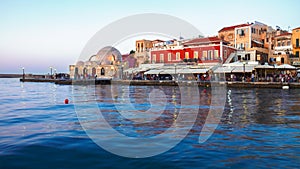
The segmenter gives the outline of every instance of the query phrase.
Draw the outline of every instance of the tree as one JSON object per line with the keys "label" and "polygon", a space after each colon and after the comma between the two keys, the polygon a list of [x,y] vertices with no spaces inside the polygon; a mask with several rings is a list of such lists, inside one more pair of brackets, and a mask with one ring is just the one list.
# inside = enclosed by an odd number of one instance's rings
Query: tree
{"label": "tree", "polygon": [[135,54],[135,51],[133,50],[131,50],[129,54]]}

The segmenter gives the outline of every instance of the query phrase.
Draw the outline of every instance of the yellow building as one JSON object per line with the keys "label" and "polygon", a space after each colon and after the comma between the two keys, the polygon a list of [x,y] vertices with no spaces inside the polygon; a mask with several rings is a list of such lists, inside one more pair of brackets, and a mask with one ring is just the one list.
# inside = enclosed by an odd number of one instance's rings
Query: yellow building
{"label": "yellow building", "polygon": [[295,57],[299,58],[300,54],[299,55],[300,51],[300,43],[299,45],[300,41],[299,43],[300,35],[300,27],[293,29],[292,32],[292,41],[293,53],[295,56]]}
{"label": "yellow building", "polygon": [[237,56],[237,60],[256,61],[261,62],[259,63],[264,63],[268,61],[268,56],[269,52],[267,48],[265,48],[264,43],[265,38],[268,26],[262,23],[256,21],[253,23],[249,23],[243,24],[227,27],[222,28],[218,33],[220,38],[230,43],[229,45],[238,49]]}

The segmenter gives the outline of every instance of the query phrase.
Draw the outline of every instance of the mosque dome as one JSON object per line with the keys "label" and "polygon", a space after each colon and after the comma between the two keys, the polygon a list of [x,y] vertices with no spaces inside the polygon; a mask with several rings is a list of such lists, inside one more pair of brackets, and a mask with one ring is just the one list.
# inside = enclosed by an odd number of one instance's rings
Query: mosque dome
{"label": "mosque dome", "polygon": [[109,46],[102,48],[97,54],[90,57],[89,61],[97,62],[98,64],[105,65],[113,65],[117,63],[118,62],[122,62],[122,56],[120,52],[115,48],[110,46]]}
{"label": "mosque dome", "polygon": [[84,66],[84,62],[82,61],[78,61],[76,64],[76,66]]}

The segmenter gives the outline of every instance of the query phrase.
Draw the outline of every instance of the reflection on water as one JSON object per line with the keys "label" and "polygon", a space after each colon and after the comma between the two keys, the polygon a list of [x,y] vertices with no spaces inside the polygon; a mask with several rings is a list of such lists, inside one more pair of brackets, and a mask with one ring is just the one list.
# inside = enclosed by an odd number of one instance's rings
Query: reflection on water
{"label": "reflection on water", "polygon": [[[73,97],[89,106],[89,104],[95,102],[104,116],[117,131],[126,135],[134,137],[151,137],[166,131],[176,120],[182,107],[182,101],[192,98],[194,94],[192,90],[186,88],[187,96],[182,96],[178,87],[131,86],[127,88],[123,86],[96,86],[93,91],[90,87],[76,86],[62,86],[49,83],[21,83],[16,79],[1,79],[0,84],[0,168],[147,168],[298,168],[300,164],[300,138],[299,134],[300,124],[300,92],[296,89],[287,90],[273,89],[227,89],[226,94],[227,99],[221,121],[214,133],[206,142],[199,144],[198,139],[210,107],[212,95],[209,88],[199,88],[199,101],[190,100],[185,108],[192,110],[198,109],[198,114],[195,124],[185,139],[176,146],[165,153],[151,158],[139,159],[122,158],[108,153],[91,141],[79,124],[75,110]],[[69,98],[72,104],[66,105],[62,104],[65,98]],[[151,114],[145,114],[151,107],[155,107]],[[140,124],[144,117],[151,119]],[[71,92],[75,90],[80,92]]]}

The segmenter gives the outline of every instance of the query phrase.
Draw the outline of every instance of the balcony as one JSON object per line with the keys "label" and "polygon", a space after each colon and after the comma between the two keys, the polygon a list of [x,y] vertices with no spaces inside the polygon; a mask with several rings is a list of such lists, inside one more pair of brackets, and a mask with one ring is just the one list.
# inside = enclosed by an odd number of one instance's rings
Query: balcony
{"label": "balcony", "polygon": [[293,49],[300,49],[300,46],[293,45]]}
{"label": "balcony", "polygon": [[288,50],[291,51],[292,49],[292,45],[288,45],[290,46],[277,46],[274,48],[276,52],[277,51],[284,51]]}
{"label": "balcony", "polygon": [[263,53],[268,54],[269,52],[269,50],[265,48],[253,47],[249,50],[253,50]]}

